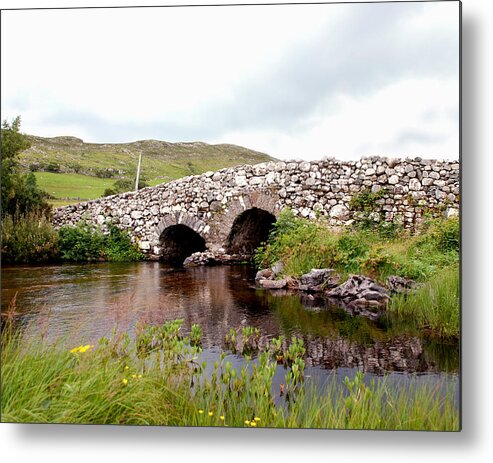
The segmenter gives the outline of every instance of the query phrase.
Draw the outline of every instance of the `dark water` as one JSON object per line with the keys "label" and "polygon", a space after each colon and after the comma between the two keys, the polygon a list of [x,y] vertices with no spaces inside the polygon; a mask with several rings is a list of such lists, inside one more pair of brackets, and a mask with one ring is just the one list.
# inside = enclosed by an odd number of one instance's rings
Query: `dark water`
{"label": "dark water", "polygon": [[[132,331],[137,322],[160,324],[171,319],[183,319],[183,330],[188,331],[193,323],[198,323],[203,329],[204,356],[213,360],[224,347],[224,339],[230,328],[250,325],[260,328],[263,342],[282,333],[288,339],[293,335],[303,338],[307,351],[306,356],[307,374],[321,382],[333,375],[342,380],[346,375],[352,377],[358,369],[364,371],[368,378],[387,374],[394,383],[408,383],[411,377],[415,381],[445,386],[458,384],[459,352],[457,344],[447,345],[424,339],[412,325],[404,326],[386,318],[375,321],[349,315],[343,309],[329,305],[325,300],[295,293],[270,292],[256,288],[253,279],[255,271],[247,266],[226,266],[173,269],[156,262],[130,264],[98,264],[2,268],[2,312],[6,310],[15,294],[17,318],[31,332],[43,332],[50,339],[68,335],[68,341],[75,346],[81,343],[95,343],[100,337],[110,334],[115,325],[122,330]],[[241,359],[231,356],[234,363],[241,364]],[[276,376],[282,377],[282,370]]]}

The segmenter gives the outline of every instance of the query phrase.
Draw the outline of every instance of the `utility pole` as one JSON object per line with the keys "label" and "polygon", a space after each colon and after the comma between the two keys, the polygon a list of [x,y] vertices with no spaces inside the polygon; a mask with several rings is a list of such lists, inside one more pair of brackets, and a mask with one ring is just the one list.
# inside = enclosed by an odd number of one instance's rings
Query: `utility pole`
{"label": "utility pole", "polygon": [[139,187],[139,183],[141,167],[142,153],[140,153],[139,156],[139,158],[137,170],[135,187],[135,191],[138,191]]}

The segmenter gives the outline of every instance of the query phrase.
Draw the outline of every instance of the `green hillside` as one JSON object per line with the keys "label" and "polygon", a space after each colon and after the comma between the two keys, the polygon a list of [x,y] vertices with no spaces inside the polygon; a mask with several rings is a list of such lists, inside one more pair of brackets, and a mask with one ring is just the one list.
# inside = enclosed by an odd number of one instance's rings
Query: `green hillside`
{"label": "green hillside", "polygon": [[100,197],[106,188],[110,188],[117,179],[129,179],[134,182],[139,155],[142,154],[142,177],[148,185],[155,185],[186,176],[243,164],[254,164],[275,159],[266,154],[229,144],[212,145],[201,142],[170,143],[165,141],[151,140],[138,141],[130,143],[108,144],[85,143],[76,137],[62,137],[46,138],[28,135],[32,145],[20,155],[19,160],[24,169],[35,172],[39,186],[55,198],[54,205],[66,204]]}

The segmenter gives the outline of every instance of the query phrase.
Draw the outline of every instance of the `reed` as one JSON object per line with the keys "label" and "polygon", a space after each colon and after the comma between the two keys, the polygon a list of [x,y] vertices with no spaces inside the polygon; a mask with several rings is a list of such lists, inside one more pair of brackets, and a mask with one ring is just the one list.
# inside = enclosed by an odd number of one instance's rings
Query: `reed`
{"label": "reed", "polygon": [[457,266],[452,266],[442,270],[440,273],[435,275],[419,289],[407,295],[397,295],[392,298],[388,306],[388,312],[394,316],[405,318],[413,317],[416,323],[424,328],[428,328],[443,338],[458,338],[460,326],[459,281],[459,270]]}

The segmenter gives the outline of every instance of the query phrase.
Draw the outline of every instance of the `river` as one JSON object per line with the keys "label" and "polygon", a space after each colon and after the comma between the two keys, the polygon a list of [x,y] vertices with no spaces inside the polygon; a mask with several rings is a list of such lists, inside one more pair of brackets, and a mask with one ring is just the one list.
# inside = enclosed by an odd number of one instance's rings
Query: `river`
{"label": "river", "polygon": [[[42,334],[50,341],[64,336],[70,346],[95,342],[116,328],[132,332],[137,323],[161,324],[167,320],[182,319],[185,333],[196,322],[203,328],[204,357],[210,360],[217,358],[224,345],[225,336],[230,329],[250,325],[260,328],[263,341],[282,334],[288,339],[294,335],[303,338],[306,348],[306,373],[320,383],[333,376],[341,380],[347,375],[352,377],[357,370],[363,370],[368,378],[380,378],[384,375],[394,384],[407,384],[411,381],[437,384],[441,387],[455,386],[458,398],[459,368],[459,344],[443,344],[426,338],[411,324],[404,325],[385,316],[376,321],[349,315],[342,309],[328,304],[326,300],[305,294],[271,291],[255,288],[254,269],[248,266],[222,266],[175,269],[158,262],[141,262],[128,264],[105,263],[91,264],[2,267],[2,311],[6,311],[15,296],[17,319],[29,335]],[[242,359],[231,354],[227,357],[239,365]],[[282,371],[276,373],[278,383],[282,381]]]}

